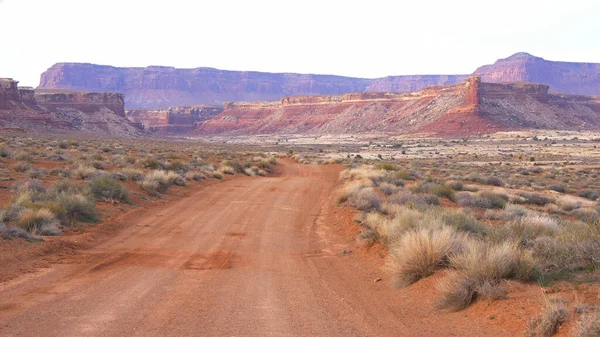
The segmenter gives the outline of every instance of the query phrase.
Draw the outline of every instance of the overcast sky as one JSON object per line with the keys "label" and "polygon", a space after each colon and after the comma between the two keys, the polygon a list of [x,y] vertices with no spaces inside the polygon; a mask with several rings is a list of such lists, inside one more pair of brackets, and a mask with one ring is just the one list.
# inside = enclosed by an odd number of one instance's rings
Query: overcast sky
{"label": "overcast sky", "polygon": [[13,77],[24,85],[37,86],[41,73],[57,62],[82,62],[122,66],[166,65],[184,68],[211,67],[223,69],[330,74],[371,78],[392,75],[417,74],[461,74],[473,72],[477,67],[524,50],[544,59],[600,63],[600,0],[510,0],[494,1],[472,0],[387,1],[379,0],[357,1],[309,0],[299,1],[235,0],[176,0],[162,1],[112,0],[94,1],[72,0],[0,0],[0,77]]}

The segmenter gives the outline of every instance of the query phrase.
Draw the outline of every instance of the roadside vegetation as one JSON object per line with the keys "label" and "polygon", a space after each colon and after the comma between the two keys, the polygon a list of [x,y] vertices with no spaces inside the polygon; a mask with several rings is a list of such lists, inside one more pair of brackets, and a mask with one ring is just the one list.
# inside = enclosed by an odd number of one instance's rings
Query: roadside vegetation
{"label": "roadside vegetation", "polygon": [[42,242],[44,237],[61,235],[72,228],[103,221],[104,214],[125,211],[143,203],[164,197],[174,188],[184,188],[211,180],[217,181],[232,176],[268,176],[277,164],[275,157],[255,150],[233,149],[220,146],[178,141],[142,140],[73,139],[65,140],[48,137],[25,137],[21,135],[5,135],[0,138],[0,220],[0,237],[5,240],[22,239]]}
{"label": "roadside vegetation", "polygon": [[[439,272],[444,272],[437,282],[437,309],[448,311],[461,311],[478,300],[495,301],[507,298],[511,282],[521,282],[546,287],[555,283],[598,279],[600,264],[600,208],[596,201],[600,188],[597,179],[600,175],[600,168],[571,169],[559,166],[519,168],[511,165],[499,164],[462,166],[446,160],[377,160],[352,157],[345,161],[347,168],[340,176],[342,184],[336,196],[338,204],[354,207],[360,211],[358,221],[362,229],[357,239],[363,246],[382,245],[388,250],[387,263],[395,287],[403,288]],[[538,318],[531,322],[526,333],[531,336],[552,336],[567,320],[580,317],[575,336],[588,336],[590,331],[597,332],[598,315],[596,311],[574,316],[559,298],[546,301]]]}

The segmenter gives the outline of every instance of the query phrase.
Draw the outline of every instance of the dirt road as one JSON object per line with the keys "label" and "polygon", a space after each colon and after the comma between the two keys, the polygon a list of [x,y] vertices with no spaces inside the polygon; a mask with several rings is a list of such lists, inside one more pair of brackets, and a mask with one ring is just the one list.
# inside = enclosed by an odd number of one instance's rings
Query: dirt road
{"label": "dirt road", "polygon": [[209,186],[186,197],[131,220],[131,224],[113,238],[82,255],[79,262],[59,265],[0,285],[0,336],[393,336],[505,335],[482,319],[462,314],[439,314],[418,286],[409,291],[391,289],[389,282],[372,282],[376,278],[385,276],[379,265],[369,264],[370,258],[341,253],[353,245],[332,232],[326,220],[332,191],[339,171],[339,167],[300,165],[285,161],[281,176],[266,178],[241,178]]}

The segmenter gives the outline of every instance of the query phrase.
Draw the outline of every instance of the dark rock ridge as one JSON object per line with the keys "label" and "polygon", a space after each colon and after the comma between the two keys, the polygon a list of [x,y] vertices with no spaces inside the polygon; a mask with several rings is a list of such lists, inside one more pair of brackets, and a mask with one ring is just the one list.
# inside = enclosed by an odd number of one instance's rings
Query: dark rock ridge
{"label": "dark rock ridge", "polygon": [[140,125],[135,124],[126,119],[124,107],[124,95],[119,93],[58,92],[52,92],[38,91],[28,87],[18,87],[18,81],[6,78],[0,78],[0,129],[52,131],[77,131],[90,132],[113,136],[138,136],[144,134]]}
{"label": "dark rock ridge", "polygon": [[[170,67],[123,68],[90,64],[70,63],[58,63],[42,74],[39,87],[45,89],[60,89],[91,92],[116,92],[125,94],[125,106],[129,109],[151,109],[172,106],[194,106],[200,104],[221,105],[225,102],[278,100],[287,96],[334,95],[357,92],[406,92],[415,91],[431,86],[461,84],[469,75],[430,75],[392,76],[374,79],[353,78],[340,76],[285,73],[273,73],[219,70],[211,68],[179,69]],[[473,73],[489,83],[524,82],[548,84],[551,92],[585,95],[600,95],[600,64],[561,62],[548,61],[525,53],[518,53],[510,57],[479,68]]]}
{"label": "dark rock ridge", "polygon": [[537,128],[541,129],[600,130],[600,97],[591,97],[548,93],[549,85],[529,83],[485,83],[478,77],[471,77],[461,84],[431,87],[419,91],[407,93],[360,93],[326,96],[285,97],[278,101],[249,103],[245,102],[225,103],[223,112],[210,120],[198,124],[193,133],[198,135],[217,134],[345,134],[375,132],[386,132],[395,134],[424,132],[442,135],[459,136],[505,130]]}
{"label": "dark rock ridge", "polygon": [[190,132],[199,123],[210,119],[222,112],[223,106],[217,106],[201,105],[203,106],[185,107],[171,107],[164,109],[157,109],[147,110],[143,109],[131,110],[126,110],[126,117],[133,122],[142,125],[146,130],[163,135],[175,135]]}

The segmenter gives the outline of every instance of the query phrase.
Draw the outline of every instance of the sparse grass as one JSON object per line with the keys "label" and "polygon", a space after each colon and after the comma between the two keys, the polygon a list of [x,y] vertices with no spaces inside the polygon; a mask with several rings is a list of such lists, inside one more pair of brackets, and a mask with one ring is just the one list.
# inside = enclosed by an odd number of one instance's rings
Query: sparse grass
{"label": "sparse grass", "polygon": [[529,337],[548,337],[553,336],[567,319],[570,311],[565,307],[561,301],[557,299],[545,298],[545,303],[542,309],[541,315],[530,321],[525,335]]}
{"label": "sparse grass", "polygon": [[597,310],[594,312],[582,314],[580,318],[572,332],[573,337],[595,337],[600,336],[600,311]]}
{"label": "sparse grass", "polygon": [[506,279],[529,280],[534,276],[536,270],[535,261],[529,252],[520,248],[517,243],[507,242],[495,244],[474,240],[470,240],[463,251],[449,256],[450,266],[455,269],[449,273],[448,277],[441,280],[437,286],[441,296],[438,305],[442,310],[457,311],[466,308],[477,298],[502,293],[502,289],[494,289],[501,286],[501,280]]}
{"label": "sparse grass", "polygon": [[447,265],[449,256],[462,250],[466,241],[466,237],[458,233],[449,227],[442,227],[440,228],[430,229],[424,228],[417,230],[412,230],[405,233],[402,238],[391,246],[390,253],[390,266],[393,272],[394,278],[394,284],[399,287],[405,287],[421,279],[430,275],[437,270]]}
{"label": "sparse grass", "polygon": [[124,202],[129,202],[129,194],[126,188],[114,179],[106,175],[102,175],[91,180],[89,184],[92,192],[96,198],[100,198],[109,200],[113,201],[114,200]]}

